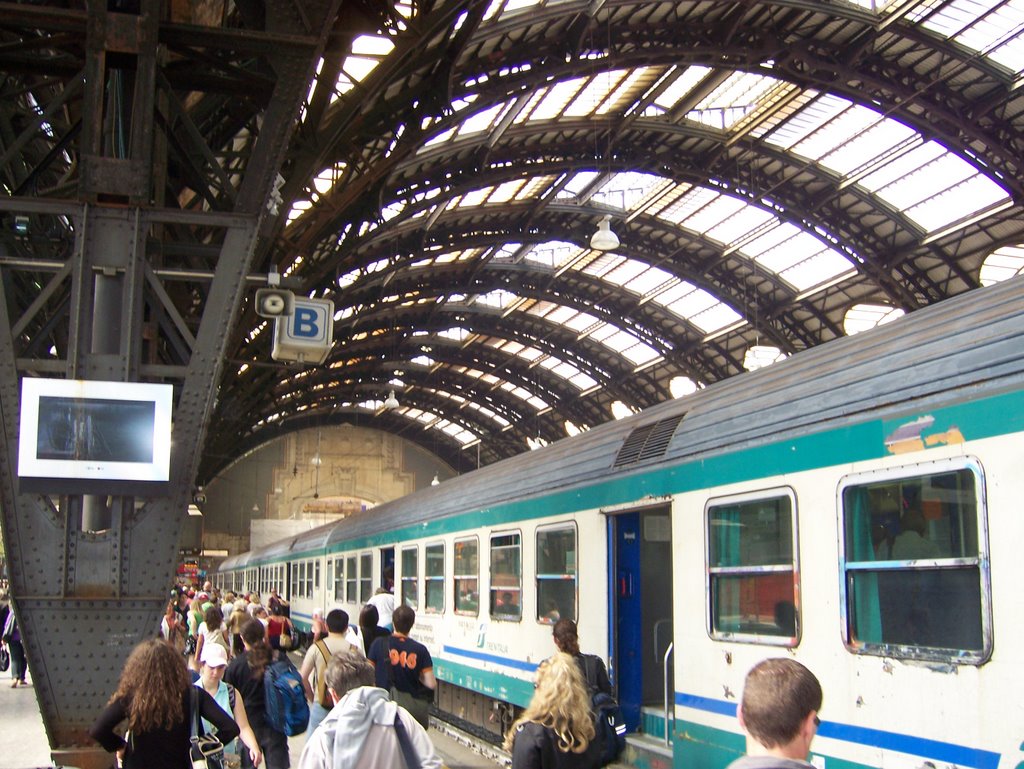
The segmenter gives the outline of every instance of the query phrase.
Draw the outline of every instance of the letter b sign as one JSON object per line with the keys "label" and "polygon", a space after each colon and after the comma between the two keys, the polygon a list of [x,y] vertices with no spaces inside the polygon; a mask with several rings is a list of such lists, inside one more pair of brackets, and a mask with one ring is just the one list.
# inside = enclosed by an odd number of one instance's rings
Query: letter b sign
{"label": "letter b sign", "polygon": [[333,343],[333,325],[334,305],[330,300],[312,299],[295,297],[294,310],[290,316],[281,316],[275,320],[272,358],[277,360],[319,364],[325,360]]}

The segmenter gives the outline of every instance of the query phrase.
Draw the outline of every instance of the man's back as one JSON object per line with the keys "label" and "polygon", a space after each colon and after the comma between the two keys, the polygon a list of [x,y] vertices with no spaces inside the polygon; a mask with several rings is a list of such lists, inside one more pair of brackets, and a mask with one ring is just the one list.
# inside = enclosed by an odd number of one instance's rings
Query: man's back
{"label": "man's back", "polygon": [[342,698],[306,742],[297,769],[406,769],[402,746],[395,722],[396,715],[407,738],[406,749],[414,752],[422,769],[440,769],[441,763],[427,734],[409,713],[390,700],[386,692],[376,687],[363,686],[352,690]]}

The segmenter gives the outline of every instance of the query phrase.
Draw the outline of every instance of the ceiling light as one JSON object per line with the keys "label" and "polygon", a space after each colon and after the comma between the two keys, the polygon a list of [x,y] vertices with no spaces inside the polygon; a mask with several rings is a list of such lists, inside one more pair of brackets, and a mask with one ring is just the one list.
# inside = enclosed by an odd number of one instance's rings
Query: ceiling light
{"label": "ceiling light", "polygon": [[431,482],[431,486],[436,486],[440,484],[438,474],[435,473]]}
{"label": "ceiling light", "polygon": [[383,404],[384,409],[388,410],[392,410],[398,408],[400,404],[397,398],[394,390],[391,390],[388,395]]}
{"label": "ceiling light", "polygon": [[609,251],[618,248],[620,244],[619,238],[610,229],[610,224],[611,216],[606,214],[600,220],[597,231],[593,235],[590,241],[590,245],[592,249],[603,251]]}

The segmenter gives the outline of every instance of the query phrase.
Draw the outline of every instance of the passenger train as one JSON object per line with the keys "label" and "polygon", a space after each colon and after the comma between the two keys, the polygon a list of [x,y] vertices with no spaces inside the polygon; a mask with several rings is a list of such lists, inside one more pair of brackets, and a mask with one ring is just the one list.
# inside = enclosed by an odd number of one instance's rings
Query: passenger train
{"label": "passenger train", "polygon": [[234,590],[277,588],[291,600],[293,620],[308,627],[313,609],[345,608],[352,618],[393,568],[396,598],[417,609],[413,636],[429,646],[439,682],[438,709],[498,736],[530,698],[536,665],[553,652],[552,623],[561,616],[578,620],[582,649],[605,656],[634,744],[652,746],[646,765],[720,769],[745,751],[735,712],[747,670],[766,656],[788,656],[805,663],[822,681],[824,700],[812,761],[820,767],[1015,769],[1024,759],[1024,560],[1018,548],[1024,541],[1024,276],[944,301],[868,332],[834,341],[535,451],[520,455],[223,563],[217,582]]}

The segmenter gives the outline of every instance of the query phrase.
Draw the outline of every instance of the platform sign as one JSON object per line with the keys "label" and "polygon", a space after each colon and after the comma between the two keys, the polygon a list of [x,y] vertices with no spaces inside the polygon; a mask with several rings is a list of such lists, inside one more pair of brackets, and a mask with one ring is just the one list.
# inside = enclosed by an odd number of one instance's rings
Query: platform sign
{"label": "platform sign", "polygon": [[274,322],[274,334],[272,356],[273,360],[292,361],[313,364],[322,363],[326,358],[333,343],[334,304],[331,300],[295,297],[293,314],[276,318]]}

